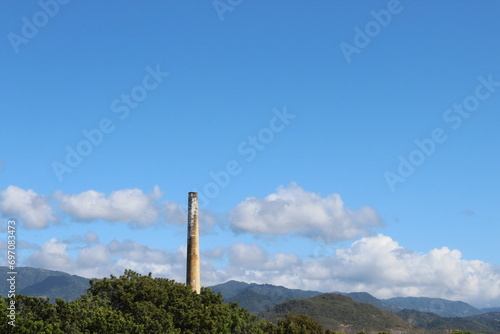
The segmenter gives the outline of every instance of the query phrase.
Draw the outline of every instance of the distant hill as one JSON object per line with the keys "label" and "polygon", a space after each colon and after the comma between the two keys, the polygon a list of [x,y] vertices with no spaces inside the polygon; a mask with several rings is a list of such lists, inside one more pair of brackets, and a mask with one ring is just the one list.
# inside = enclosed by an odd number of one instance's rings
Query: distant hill
{"label": "distant hill", "polygon": [[480,309],[481,313],[485,313],[498,312],[496,313],[500,312],[500,307],[492,307],[490,308],[486,308]]}
{"label": "distant hill", "polygon": [[446,317],[465,317],[482,313],[480,310],[466,303],[459,301],[451,301],[438,298],[416,297],[399,297],[383,300],[383,302],[404,309],[412,309],[424,312],[431,312]]}
{"label": "distant hill", "polygon": [[260,313],[259,316],[273,322],[289,313],[296,314],[305,314],[311,316],[316,320],[326,329],[330,329],[336,331],[347,331],[351,332],[366,331],[389,331],[393,330],[406,331],[413,328],[408,323],[393,313],[382,310],[372,305],[365,303],[357,302],[344,295],[338,294],[323,294],[311,298],[296,300],[290,300],[272,307],[270,310]]}
{"label": "distant hill", "polygon": [[225,299],[227,299],[237,295],[238,294],[249,288],[250,284],[248,283],[231,280],[227,282],[209,287],[214,291],[217,292],[221,292]]}
{"label": "distant hill", "polygon": [[[498,316],[500,312],[500,307],[477,309],[466,303],[435,298],[417,297],[402,297],[383,300],[378,299],[366,292],[342,293],[357,302],[367,303],[386,311],[397,313],[415,325],[419,324],[424,328],[449,328],[450,324],[456,324],[453,328],[488,333],[500,333],[500,320]],[[57,271],[28,267],[17,267],[16,293],[25,295],[50,298],[53,302],[56,298],[62,298],[69,301],[79,298],[81,294],[85,294],[89,286],[89,279]],[[241,306],[256,314],[270,309],[279,304],[296,299],[304,299],[321,295],[323,292],[293,289],[267,284],[258,284],[233,281],[228,282],[210,287],[216,292],[221,292],[226,300],[236,302]],[[0,294],[6,297],[8,290],[7,273],[9,268],[0,266]],[[454,322],[448,317],[462,317]],[[403,309],[412,309],[420,312],[411,312]],[[425,314],[432,311],[434,314]]]}
{"label": "distant hill", "polygon": [[370,294],[365,292],[353,292],[349,293],[340,293],[347,296],[353,299],[354,301],[366,303],[370,304],[383,310],[395,313],[405,309],[396,305],[390,304],[383,300],[378,299]]}
{"label": "distant hill", "polygon": [[490,313],[465,317],[442,317],[436,314],[428,312],[422,312],[415,310],[406,309],[397,313],[399,316],[413,326],[417,326],[428,330],[451,329],[474,332],[476,333],[495,334],[500,333],[500,313]]}
{"label": "distant hill", "polygon": [[468,317],[468,319],[470,319],[487,325],[495,331],[494,333],[500,333],[500,312],[491,312],[489,313],[481,314]]}
{"label": "distant hill", "polygon": [[[323,294],[323,292],[313,291],[306,291],[295,289],[288,289],[283,287],[266,284],[251,284],[235,281],[228,281],[228,282],[210,287],[215,291],[222,293],[226,301],[238,302],[243,307],[254,313],[258,313],[282,302],[293,299],[307,298]],[[458,301],[451,301],[439,298],[417,297],[402,297],[387,299],[378,299],[370,294],[365,292],[353,292],[349,293],[335,292],[348,296],[355,301],[367,303],[386,311],[397,313],[405,309],[414,309],[423,312],[432,312],[445,317],[465,317],[490,312],[500,312],[499,308],[492,308],[481,310],[474,307],[466,303]]]}
{"label": "distant hill", "polygon": [[258,313],[267,310],[273,306],[289,300],[307,298],[323,294],[322,292],[314,291],[307,291],[296,289],[289,289],[284,287],[267,284],[258,284],[254,283],[250,284],[234,281],[227,281],[229,282],[209,287],[216,292],[221,292],[227,302],[236,302],[241,306],[254,313]]}
{"label": "distant hill", "polygon": [[[16,267],[17,274],[16,277],[16,293],[30,296],[50,298],[53,302],[56,298],[61,298],[70,301],[79,298],[81,294],[86,294],[89,284],[89,279],[82,277],[68,274],[63,272],[29,267]],[[8,274],[7,276],[8,268],[0,265],[0,295],[6,296],[9,289],[9,283],[7,282]]]}

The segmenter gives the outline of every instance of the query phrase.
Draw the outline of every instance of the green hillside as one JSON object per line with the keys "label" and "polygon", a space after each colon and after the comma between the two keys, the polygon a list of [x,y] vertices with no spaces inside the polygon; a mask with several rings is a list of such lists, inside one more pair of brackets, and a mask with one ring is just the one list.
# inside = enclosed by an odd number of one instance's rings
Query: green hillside
{"label": "green hillside", "polygon": [[476,321],[486,325],[496,332],[494,333],[500,333],[500,312],[496,311],[498,312],[492,312],[484,314],[476,315],[468,317],[468,319]]}
{"label": "green hillside", "polygon": [[424,312],[431,312],[446,317],[464,317],[482,313],[481,311],[466,303],[459,301],[452,301],[438,298],[418,297],[398,297],[384,300],[385,303],[399,307],[402,309],[412,309]]}
{"label": "green hillside", "polygon": [[398,315],[412,325],[420,327],[430,331],[435,330],[440,330],[451,329],[464,331],[477,332],[488,334],[496,334],[500,333],[500,313],[489,313],[480,315],[476,315],[468,317],[442,317],[436,314],[428,312],[423,312],[406,309],[398,313]]}
{"label": "green hillside", "polygon": [[246,309],[255,314],[265,311],[269,309],[275,305],[290,300],[282,297],[270,296],[264,295],[256,293],[250,290],[246,290],[242,292],[231,298],[227,299],[227,302],[236,302],[242,307]]}
{"label": "green hillside", "polygon": [[81,294],[85,294],[89,286],[89,280],[85,278],[77,276],[68,276],[63,275],[59,276],[50,276],[42,281],[27,287],[19,291],[20,294],[38,297],[45,297],[54,300],[57,298],[61,298],[70,301],[79,298]]}
{"label": "green hillside", "polygon": [[[401,305],[423,309],[430,309],[449,314],[467,314],[481,311],[465,303],[433,298],[394,298],[387,300],[380,300],[365,292],[360,292],[341,294],[322,294],[316,291],[307,291],[266,284],[259,284],[230,281],[211,287],[216,292],[221,292],[226,303],[237,302],[239,306],[274,322],[279,318],[285,319],[287,313],[311,316],[327,329],[341,330],[347,333],[357,333],[357,331],[389,331],[389,329],[397,329],[411,333],[426,333],[439,334],[448,333],[453,329],[478,333],[493,334],[500,334],[500,312],[494,312],[464,317],[444,317],[434,313],[403,309]],[[82,294],[86,294],[89,287],[89,279],[57,271],[26,267],[18,267],[17,271],[16,292],[20,295],[49,298],[54,302],[56,298],[62,298],[69,302],[79,299]],[[8,292],[7,267],[0,267],[0,292],[4,297]],[[269,327],[265,332],[272,332]],[[495,311],[499,308],[491,308]]]}
{"label": "green hillside", "polygon": [[[287,300],[307,298],[322,294],[322,292],[314,291],[307,291],[296,289],[290,289],[280,286],[276,286],[268,284],[251,284],[235,281],[229,281],[211,287],[214,291],[222,293],[226,301],[233,301],[245,306],[248,310],[254,313],[258,313],[271,307]],[[459,301],[452,301],[438,298],[420,297],[400,297],[388,299],[379,299],[366,292],[352,292],[348,293],[338,292],[331,292],[346,295],[355,301],[367,303],[387,311],[396,313],[405,309],[414,309],[423,312],[432,312],[442,316],[451,317],[464,317],[483,313],[494,312],[499,312],[500,308],[478,309],[466,303]]]}
{"label": "green hillside", "polygon": [[231,280],[230,281],[220,284],[212,286],[211,289],[216,292],[220,292],[226,299],[232,298],[232,297],[237,295],[246,290],[250,287],[250,284],[248,283]]}
{"label": "green hillside", "polygon": [[[81,294],[85,294],[89,286],[89,279],[82,277],[68,274],[63,272],[29,267],[16,267],[17,274],[16,277],[16,293],[30,296],[51,298],[52,302],[57,298],[61,298],[70,301],[79,298]],[[7,278],[8,268],[2,266],[0,269],[0,294],[5,297],[9,289]]]}
{"label": "green hillside", "polygon": [[[69,302],[59,299],[53,304],[43,298],[31,297],[18,294],[13,298],[0,298],[0,318],[4,319],[0,324],[0,333],[43,333],[58,334],[71,333],[75,334],[98,333],[128,333],[141,334],[158,333],[181,334],[281,334],[277,332],[279,328],[257,320],[253,314],[233,304],[224,304],[221,296],[206,288],[202,288],[200,294],[194,293],[188,285],[163,278],[154,278],[150,275],[144,276],[129,270],[123,276],[91,280],[87,294],[78,299]],[[54,283],[60,280],[59,275]]]}
{"label": "green hillside", "polygon": [[383,300],[378,299],[371,295],[371,294],[364,292],[353,292],[349,293],[340,293],[349,297],[355,301],[360,302],[367,303],[386,311],[393,312],[395,313],[400,311],[404,309],[403,308],[399,306],[387,303]]}
{"label": "green hillside", "polygon": [[273,322],[289,313],[294,314],[303,314],[308,315],[315,319],[326,329],[337,331],[347,331],[351,332],[364,331],[412,330],[411,326],[395,314],[379,309],[369,304],[357,302],[346,296],[339,294],[324,294],[310,298],[297,300],[291,300],[275,306],[268,311],[260,314],[260,317]]}
{"label": "green hillside", "polygon": [[251,312],[256,314],[269,309],[273,306],[288,300],[307,298],[322,294],[321,292],[313,291],[308,291],[296,289],[289,289],[281,286],[277,286],[269,284],[251,284],[234,281],[228,281],[228,282],[210,287],[214,292],[219,292],[223,295],[227,302],[237,302],[238,304]]}

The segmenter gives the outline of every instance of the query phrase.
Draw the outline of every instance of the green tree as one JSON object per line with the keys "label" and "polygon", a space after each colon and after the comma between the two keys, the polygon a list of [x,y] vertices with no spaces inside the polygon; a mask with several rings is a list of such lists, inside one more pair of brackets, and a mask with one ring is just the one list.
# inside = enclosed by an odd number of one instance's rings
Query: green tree
{"label": "green tree", "polygon": [[[91,333],[120,333],[141,334],[146,333],[195,334],[264,334],[266,329],[274,327],[265,322],[256,320],[256,316],[234,303],[225,304],[221,294],[215,294],[211,289],[202,288],[201,293],[197,294],[183,284],[162,278],[152,278],[150,273],[147,277],[128,270],[121,276],[92,280],[87,294],[69,303],[58,298],[53,304],[47,299],[19,295],[15,296],[16,308],[16,327],[6,326],[6,320],[0,325],[1,333],[47,333],[55,334],[66,333],[70,334]],[[9,299],[1,299],[0,314],[7,320]]]}
{"label": "green tree", "polygon": [[33,333],[48,334],[52,333],[57,334],[64,333],[61,329],[61,325],[58,319],[57,311],[55,305],[50,303],[49,299],[27,296],[21,295],[17,295],[13,298],[5,298],[4,303],[9,306],[11,300],[15,302],[16,313],[15,318],[15,326],[7,325],[5,333]]}
{"label": "green tree", "polygon": [[63,300],[56,300],[56,306],[63,331],[68,334],[91,333],[145,333],[144,329],[146,328],[145,324],[135,322],[134,318],[117,310],[112,308],[106,301],[99,297],[82,296],[82,298],[75,300],[71,303],[67,303]]}
{"label": "green tree", "polygon": [[288,314],[283,318],[278,320],[278,329],[277,333],[282,334],[323,334],[324,332],[322,326],[315,319],[310,316],[306,315],[301,315]]}
{"label": "green tree", "polygon": [[117,277],[113,276],[99,280],[91,280],[88,292],[89,298],[99,298],[104,303],[125,316],[130,316],[135,323],[143,325],[146,332],[164,331],[174,333],[178,331],[187,334],[212,334],[259,333],[258,323],[255,316],[240,307],[235,303],[225,304],[221,294],[215,294],[210,288],[202,288],[200,295],[193,292],[190,287],[164,278],[152,278],[151,274],[144,276],[127,269],[123,276]]}

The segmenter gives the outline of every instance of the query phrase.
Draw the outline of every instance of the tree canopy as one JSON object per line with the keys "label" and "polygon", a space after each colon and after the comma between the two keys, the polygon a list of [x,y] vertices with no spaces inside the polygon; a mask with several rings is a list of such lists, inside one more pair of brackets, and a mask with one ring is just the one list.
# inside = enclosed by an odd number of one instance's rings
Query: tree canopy
{"label": "tree canopy", "polygon": [[[241,308],[235,303],[225,304],[221,294],[215,294],[210,288],[203,288],[199,295],[183,284],[167,279],[141,275],[130,270],[126,270],[123,276],[91,280],[88,293],[80,298],[69,303],[59,298],[53,304],[48,299],[18,295],[12,299],[16,306],[15,327],[4,321],[0,324],[0,332],[5,333],[167,333],[203,334],[238,333],[244,334],[263,333],[259,328],[260,323],[253,314]],[[7,307],[10,303],[10,298],[1,299],[1,308],[0,312],[4,319],[8,319]]]}
{"label": "tree canopy", "polygon": [[[325,332],[321,325],[311,316],[300,314],[287,314],[277,320],[277,324],[258,318],[235,303],[225,303],[222,295],[207,288],[202,288],[200,294],[193,292],[189,286],[164,278],[153,278],[150,274],[145,276],[127,269],[122,276],[116,277],[112,275],[108,278],[91,280],[87,294],[78,299],[68,302],[62,299],[56,299],[54,303],[46,298],[17,295],[12,298],[0,298],[0,316],[5,320],[0,323],[0,333],[53,334],[127,333],[131,334],[154,333],[183,334],[325,334],[337,333],[327,329]],[[12,322],[12,312],[8,308],[15,304],[15,322]]]}
{"label": "tree canopy", "polygon": [[127,269],[122,276],[116,277],[112,275],[108,278],[92,279],[87,294],[78,299],[68,302],[62,299],[56,299],[54,304],[45,298],[17,295],[13,298],[0,298],[0,317],[9,320],[8,306],[13,300],[16,310],[14,326],[7,321],[0,322],[0,333],[28,333],[51,334],[68,333],[72,334],[89,333],[128,333],[132,334],[153,333],[190,334],[282,334],[323,333],[321,326],[312,317],[304,316],[288,315],[276,325],[268,321],[258,320],[256,316],[234,303],[225,303],[221,293],[216,294],[210,288],[202,288],[200,294],[193,292],[189,286],[164,278],[153,278],[150,274],[145,276]]}

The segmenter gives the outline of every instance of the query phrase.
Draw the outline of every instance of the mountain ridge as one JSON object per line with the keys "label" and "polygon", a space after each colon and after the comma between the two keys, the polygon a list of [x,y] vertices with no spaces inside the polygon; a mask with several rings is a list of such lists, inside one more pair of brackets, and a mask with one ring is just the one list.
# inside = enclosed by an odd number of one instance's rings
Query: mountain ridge
{"label": "mountain ridge", "polygon": [[[57,298],[61,298],[69,301],[80,298],[80,294],[86,294],[87,290],[90,286],[88,278],[69,274],[64,272],[30,267],[16,267],[16,293],[30,296],[50,298],[53,302]],[[7,281],[9,269],[4,266],[0,266],[0,295],[7,296],[9,289],[9,285]]]}
{"label": "mountain ridge", "polygon": [[[89,278],[69,274],[64,272],[30,267],[18,267],[16,280],[17,293],[39,297],[62,298],[68,301],[79,298],[81,294],[85,294],[89,284]],[[296,289],[291,289],[281,286],[266,284],[249,283],[232,280],[209,287],[216,292],[221,292],[228,303],[233,301],[246,306],[252,313],[259,313],[287,300],[308,298],[323,294],[325,292]],[[463,317],[494,312],[500,312],[500,307],[493,307],[482,309],[476,308],[464,302],[428,297],[398,297],[387,299],[379,299],[366,292],[352,292],[348,293],[333,291],[347,296],[358,302],[365,302],[384,310],[396,313],[406,309],[414,309],[421,312],[432,312],[445,317]],[[6,297],[8,290],[7,274],[8,268],[0,265],[0,294]],[[59,279],[50,277],[64,277]]]}
{"label": "mountain ridge", "polygon": [[349,297],[341,294],[328,293],[309,298],[303,299],[290,300],[274,306],[267,311],[260,313],[259,317],[274,322],[279,318],[283,317],[287,314],[304,314],[312,317],[321,324],[324,328],[336,331],[362,332],[383,331],[405,331],[413,329],[411,325],[395,314],[378,308],[367,303],[357,302],[353,300]]}
{"label": "mountain ridge", "polygon": [[[350,297],[355,301],[367,303],[387,311],[396,313],[405,309],[415,309],[422,312],[431,312],[444,317],[463,317],[498,311],[500,308],[496,307],[484,309],[480,309],[461,301],[453,301],[440,298],[426,297],[397,297],[386,299],[379,299],[366,292],[343,292],[333,291],[329,293],[338,293]],[[244,297],[245,291],[249,290],[264,296],[253,296],[261,300],[269,308],[281,301],[304,298],[301,293],[307,293],[306,297],[312,297],[316,295],[325,294],[325,292],[295,289],[289,289],[285,287],[266,284],[247,283],[232,280],[224,283],[209,287],[217,292],[221,292],[228,302],[234,301],[238,303],[241,299],[251,312],[258,313],[265,309],[262,305],[253,306],[254,302]],[[257,292],[262,286],[271,291],[275,288],[271,297],[268,293],[268,298],[262,297],[267,295]],[[283,298],[276,298],[277,295],[285,297]]]}

